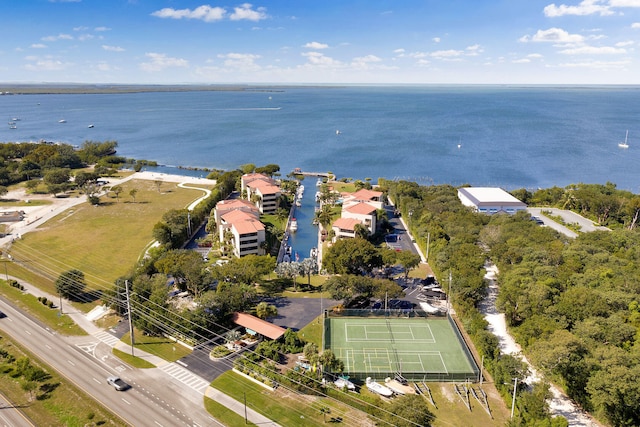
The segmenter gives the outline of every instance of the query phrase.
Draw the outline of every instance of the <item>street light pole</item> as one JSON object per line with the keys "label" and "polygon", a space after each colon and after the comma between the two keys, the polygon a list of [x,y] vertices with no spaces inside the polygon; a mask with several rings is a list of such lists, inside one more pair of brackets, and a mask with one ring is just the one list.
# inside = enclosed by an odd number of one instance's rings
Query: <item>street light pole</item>
{"label": "street light pole", "polygon": [[511,418],[512,420],[514,416],[515,404],[516,396],[517,384],[518,378],[514,378],[514,385],[512,402],[511,411]]}

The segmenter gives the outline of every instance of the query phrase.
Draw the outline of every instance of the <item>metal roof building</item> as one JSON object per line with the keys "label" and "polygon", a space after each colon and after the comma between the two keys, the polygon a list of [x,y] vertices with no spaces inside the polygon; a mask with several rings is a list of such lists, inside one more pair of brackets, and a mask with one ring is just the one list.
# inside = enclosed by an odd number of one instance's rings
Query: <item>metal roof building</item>
{"label": "metal roof building", "polygon": [[479,212],[491,214],[500,212],[505,213],[512,214],[520,210],[525,210],[528,206],[501,188],[489,187],[466,187],[458,189],[458,196],[463,205],[471,207]]}

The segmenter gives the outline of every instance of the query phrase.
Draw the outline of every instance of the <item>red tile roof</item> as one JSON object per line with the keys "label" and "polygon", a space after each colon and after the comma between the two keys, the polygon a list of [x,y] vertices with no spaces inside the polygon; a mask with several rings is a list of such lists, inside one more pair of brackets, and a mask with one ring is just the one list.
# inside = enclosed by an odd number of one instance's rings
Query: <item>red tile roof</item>
{"label": "red tile roof", "polygon": [[365,189],[361,189],[350,195],[355,199],[360,200],[370,200],[379,199],[383,194],[382,192],[378,191],[371,190]]}
{"label": "red tile roof", "polygon": [[347,230],[354,231],[355,229],[355,225],[358,224],[363,224],[360,220],[352,218],[347,218],[341,217],[336,220],[332,225],[332,227],[337,227],[343,230]]}
{"label": "red tile roof", "polygon": [[351,213],[365,215],[369,215],[376,211],[376,207],[373,206],[367,203],[361,202],[352,206],[345,208],[345,210]]}
{"label": "red tile roof", "polygon": [[279,338],[287,331],[283,328],[249,314],[236,312],[233,315],[232,321],[236,324],[252,330],[262,335],[274,340]]}
{"label": "red tile roof", "polygon": [[239,210],[234,210],[222,215],[222,219],[228,224],[235,228],[239,234],[253,233],[264,230],[264,225],[249,213]]}

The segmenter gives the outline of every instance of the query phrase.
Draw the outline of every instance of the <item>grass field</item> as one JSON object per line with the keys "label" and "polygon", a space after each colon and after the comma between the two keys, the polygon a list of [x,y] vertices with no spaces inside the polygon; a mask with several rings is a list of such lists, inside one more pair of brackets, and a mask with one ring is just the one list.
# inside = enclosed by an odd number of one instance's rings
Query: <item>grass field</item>
{"label": "grass field", "polygon": [[470,359],[447,318],[413,318],[385,317],[379,318],[343,317],[325,319],[325,339],[324,348],[330,348],[345,365],[345,372],[355,378],[363,379],[368,376],[383,379],[399,371],[409,380],[439,380],[444,381],[452,379],[460,380],[477,378],[477,368],[474,362]]}
{"label": "grass field", "polygon": [[[147,180],[132,180],[122,184],[123,190],[118,200],[114,197],[102,196],[100,206],[95,207],[85,202],[59,215],[34,232],[29,233],[13,243],[10,252],[15,262],[30,270],[36,270],[48,280],[38,285],[43,289],[54,294],[54,281],[62,272],[72,269],[78,269],[84,273],[88,288],[97,289],[111,286],[116,279],[129,271],[153,239],[153,226],[161,220],[163,214],[169,210],[183,208],[202,195],[202,191],[178,187],[175,183],[163,182],[159,191],[155,182]],[[135,204],[128,193],[133,189],[137,190]]]}

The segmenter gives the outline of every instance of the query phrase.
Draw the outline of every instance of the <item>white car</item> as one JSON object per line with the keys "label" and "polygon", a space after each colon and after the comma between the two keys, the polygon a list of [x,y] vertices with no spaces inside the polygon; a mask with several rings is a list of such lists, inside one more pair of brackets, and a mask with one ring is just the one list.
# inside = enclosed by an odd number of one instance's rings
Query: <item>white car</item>
{"label": "white car", "polygon": [[116,376],[112,376],[107,378],[107,383],[115,388],[115,390],[120,391],[124,391],[132,387],[120,378]]}

